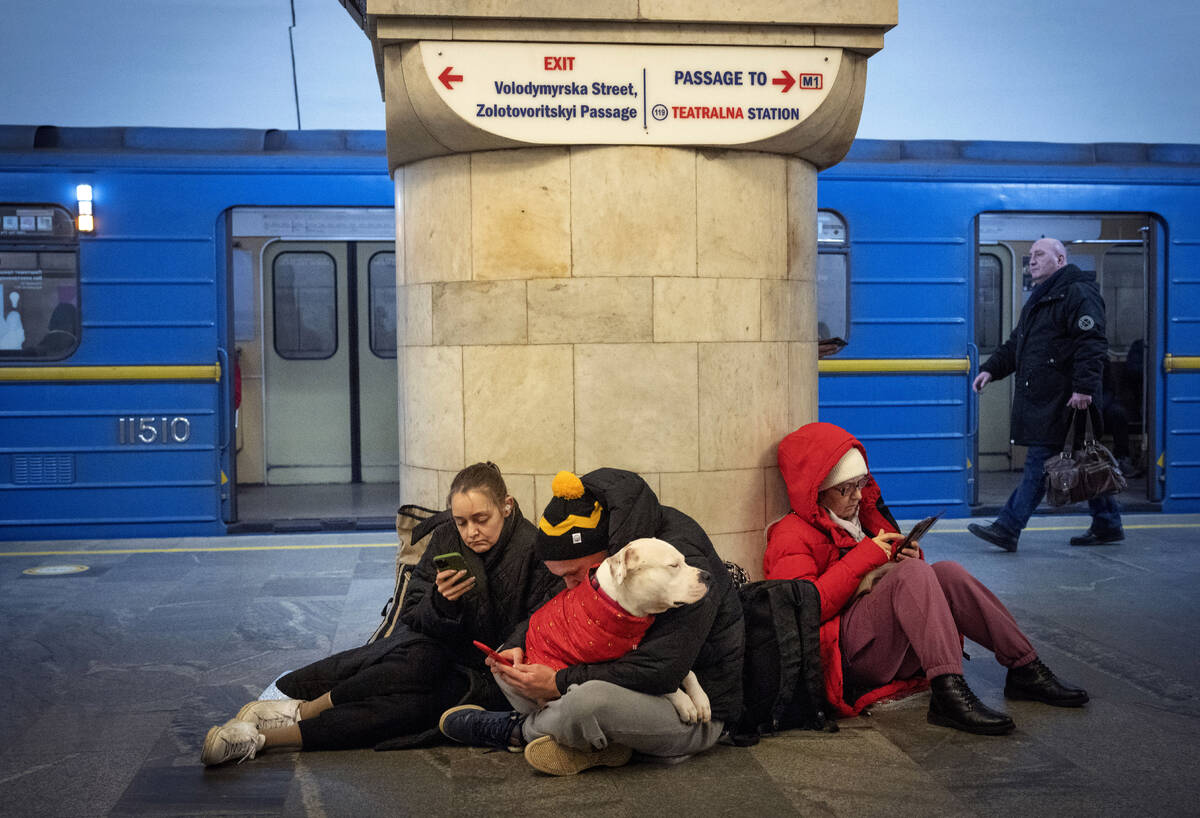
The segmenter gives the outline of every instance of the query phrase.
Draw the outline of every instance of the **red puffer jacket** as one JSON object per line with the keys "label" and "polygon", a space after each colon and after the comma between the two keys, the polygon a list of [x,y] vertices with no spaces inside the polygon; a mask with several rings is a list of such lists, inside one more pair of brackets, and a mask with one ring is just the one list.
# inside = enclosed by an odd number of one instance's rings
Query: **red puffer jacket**
{"label": "red puffer jacket", "polygon": [[851,702],[846,701],[840,640],[841,614],[853,598],[862,577],[887,561],[885,553],[869,538],[881,530],[895,532],[899,529],[881,500],[880,489],[872,478],[863,489],[858,522],[869,537],[857,542],[816,503],[820,483],[850,448],[855,446],[867,460],[862,444],[844,429],[832,424],[818,422],[807,424],[784,438],[778,448],[778,463],[788,491],[792,511],[769,528],[763,568],[767,579],[806,579],[815,583],[821,598],[821,651],[827,699],[841,717],[857,715],[863,708],[880,699],[902,695],[925,686],[925,680],[896,681],[863,694]]}
{"label": "red puffer jacket", "polygon": [[636,648],[655,619],[654,615],[637,617],[627,612],[600,588],[593,568],[587,582],[561,592],[532,614],[525,638],[525,662],[532,664],[543,664],[558,670],[577,664],[587,664],[613,660]]}

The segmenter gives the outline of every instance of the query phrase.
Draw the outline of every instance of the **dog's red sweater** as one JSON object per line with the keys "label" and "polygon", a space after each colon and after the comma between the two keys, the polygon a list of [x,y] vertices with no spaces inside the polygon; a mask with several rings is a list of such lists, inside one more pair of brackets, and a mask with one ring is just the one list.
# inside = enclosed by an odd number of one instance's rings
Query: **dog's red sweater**
{"label": "dog's red sweater", "polygon": [[638,646],[642,637],[653,622],[654,616],[636,617],[628,613],[600,588],[593,571],[589,576],[590,581],[561,592],[532,614],[525,640],[525,663],[548,665],[556,670],[572,665],[608,661],[619,657]]}

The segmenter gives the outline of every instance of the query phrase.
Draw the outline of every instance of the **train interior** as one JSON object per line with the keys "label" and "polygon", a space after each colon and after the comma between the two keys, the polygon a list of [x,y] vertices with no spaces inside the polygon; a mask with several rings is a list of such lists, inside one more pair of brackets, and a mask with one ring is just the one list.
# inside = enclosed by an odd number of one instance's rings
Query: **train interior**
{"label": "train interior", "polygon": [[233,532],[370,529],[391,527],[398,502],[398,412],[394,218],[392,209],[309,208],[234,208],[230,220],[229,265],[233,339],[237,365],[235,496],[229,522]]}
{"label": "train interior", "polygon": [[[979,215],[974,341],[981,361],[985,361],[1010,334],[1033,287],[1028,268],[1028,253],[1036,236],[1058,237],[1067,247],[1068,261],[1084,270],[1095,272],[1106,304],[1109,357],[1104,377],[1104,393],[1100,401],[1104,428],[1100,438],[1118,460],[1129,480],[1129,489],[1122,494],[1122,506],[1130,510],[1158,510],[1162,491],[1148,475],[1155,450],[1154,432],[1155,392],[1154,377],[1146,378],[1145,360],[1156,360],[1150,347],[1156,334],[1152,321],[1157,248],[1160,244],[1158,223],[1150,215],[1133,213],[1075,214],[987,214]],[[1024,464],[1024,448],[1011,444],[1009,432],[1014,380],[1010,377],[990,386],[979,395],[973,510],[980,514],[995,514],[1018,483]]]}

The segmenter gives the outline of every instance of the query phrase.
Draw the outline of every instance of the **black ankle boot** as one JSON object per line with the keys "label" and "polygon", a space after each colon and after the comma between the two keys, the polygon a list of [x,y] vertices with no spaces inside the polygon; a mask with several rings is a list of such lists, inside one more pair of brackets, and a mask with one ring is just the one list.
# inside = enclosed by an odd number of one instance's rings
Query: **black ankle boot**
{"label": "black ankle boot", "polygon": [[1078,707],[1088,702],[1089,696],[1085,690],[1065,684],[1039,659],[1035,659],[1030,664],[1008,670],[1004,692],[1006,698],[1040,701],[1054,706],[1065,707]]}
{"label": "black ankle boot", "polygon": [[929,723],[961,730],[975,734],[998,735],[1012,731],[1016,725],[1008,715],[991,709],[984,705],[969,688],[963,676],[956,674],[943,674],[931,680],[931,699],[927,719]]}

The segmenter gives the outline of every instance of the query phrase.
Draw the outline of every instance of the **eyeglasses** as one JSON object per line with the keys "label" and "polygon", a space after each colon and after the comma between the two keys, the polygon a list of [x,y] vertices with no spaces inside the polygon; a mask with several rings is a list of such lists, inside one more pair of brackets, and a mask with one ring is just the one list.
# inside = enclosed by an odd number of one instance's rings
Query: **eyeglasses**
{"label": "eyeglasses", "polygon": [[856,480],[847,482],[830,487],[835,490],[844,498],[849,496],[855,492],[860,491],[867,486],[870,480],[870,475],[866,475]]}

